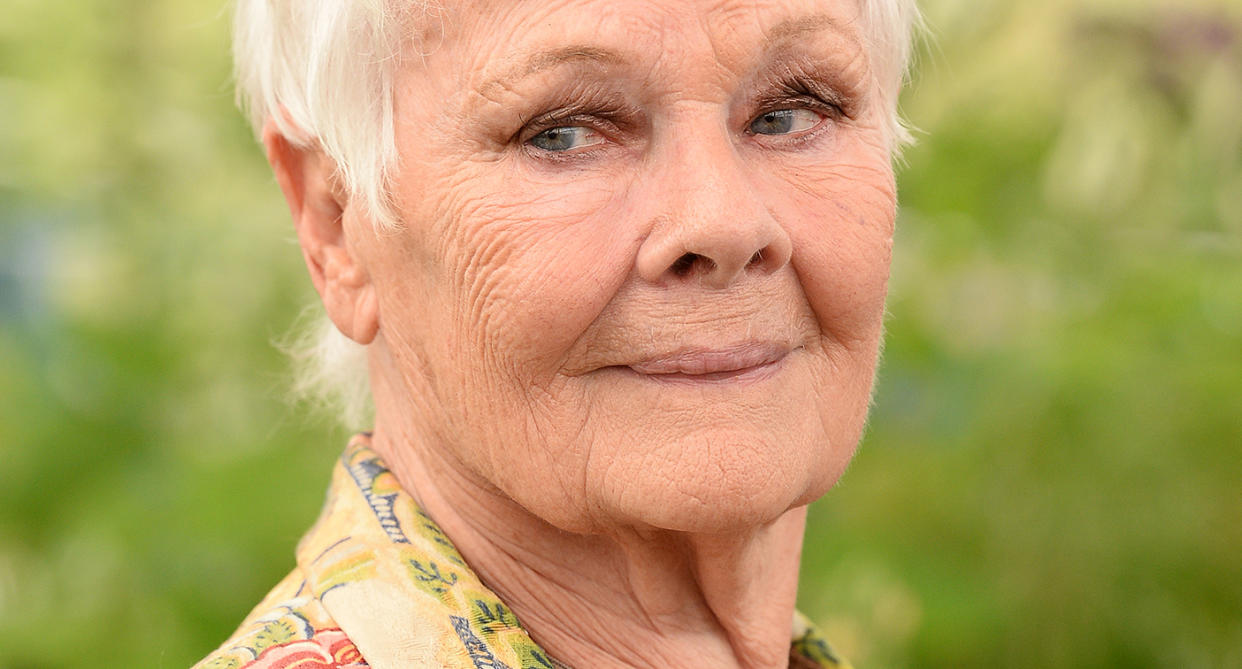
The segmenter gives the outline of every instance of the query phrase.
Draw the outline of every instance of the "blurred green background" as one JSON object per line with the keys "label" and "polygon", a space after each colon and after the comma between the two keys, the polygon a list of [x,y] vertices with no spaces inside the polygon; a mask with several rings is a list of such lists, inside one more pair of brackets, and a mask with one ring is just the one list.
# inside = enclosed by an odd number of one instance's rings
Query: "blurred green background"
{"label": "blurred green background", "polygon": [[[903,109],[922,132],[900,177],[902,202],[886,347],[869,433],[843,482],[814,508],[805,553],[801,605],[861,667],[1242,667],[1242,1],[924,1],[932,32]],[[292,547],[317,514],[331,463],[346,439],[345,431],[284,400],[288,366],[273,346],[312,298],[282,200],[250,132],[232,106],[226,11],[219,0],[6,0],[0,33],[0,667],[186,667],[219,643],[292,564]]]}

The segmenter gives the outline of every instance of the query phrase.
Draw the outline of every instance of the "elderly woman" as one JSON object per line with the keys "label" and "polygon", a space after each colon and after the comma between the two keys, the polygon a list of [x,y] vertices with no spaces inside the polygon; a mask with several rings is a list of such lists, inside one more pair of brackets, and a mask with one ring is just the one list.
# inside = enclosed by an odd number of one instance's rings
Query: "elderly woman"
{"label": "elderly woman", "polygon": [[880,341],[895,211],[892,153],[904,137],[894,111],[915,11],[908,0],[449,0],[430,7],[397,0],[239,0],[236,51],[240,85],[293,218],[310,276],[337,331],[365,349],[375,430],[353,438],[336,468],[324,514],[297,548],[297,567],[201,667],[831,667],[845,664],[794,609],[806,506],[835,484],[855,450],[865,421]]}

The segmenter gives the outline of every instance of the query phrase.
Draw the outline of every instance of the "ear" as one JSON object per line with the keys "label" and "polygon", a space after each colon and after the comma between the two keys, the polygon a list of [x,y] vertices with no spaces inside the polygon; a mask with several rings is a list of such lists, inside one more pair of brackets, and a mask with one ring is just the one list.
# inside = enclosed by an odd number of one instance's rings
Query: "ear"
{"label": "ear", "polygon": [[270,117],[263,128],[262,139],[270,163],[290,209],[303,255],[313,283],[331,320],[344,335],[361,344],[369,344],[378,333],[378,309],[373,285],[355,246],[349,243],[345,220],[358,214],[351,207],[349,197],[337,179],[335,162],[317,146],[298,146],[281,133]]}

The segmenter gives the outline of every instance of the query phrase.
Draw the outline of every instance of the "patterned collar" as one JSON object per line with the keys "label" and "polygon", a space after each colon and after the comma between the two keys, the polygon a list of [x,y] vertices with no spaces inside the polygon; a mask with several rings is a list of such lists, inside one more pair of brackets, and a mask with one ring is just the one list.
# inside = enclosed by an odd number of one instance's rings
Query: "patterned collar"
{"label": "patterned collar", "polygon": [[[297,561],[308,589],[372,668],[391,669],[414,667],[565,669],[531,638],[505,603],[479,580],[445,534],[402,487],[370,447],[369,434],[353,438],[333,474],[332,487],[320,519],[298,546]],[[848,668],[804,617],[795,616],[789,666],[801,668]]]}

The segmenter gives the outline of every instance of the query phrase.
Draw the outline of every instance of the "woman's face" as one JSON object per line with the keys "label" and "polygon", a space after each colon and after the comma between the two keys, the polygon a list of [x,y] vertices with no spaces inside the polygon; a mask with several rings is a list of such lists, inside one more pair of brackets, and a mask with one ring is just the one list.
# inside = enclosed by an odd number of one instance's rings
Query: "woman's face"
{"label": "woman's face", "polygon": [[506,0],[456,3],[431,22],[435,32],[403,65],[396,92],[400,165],[393,189],[404,225],[395,232],[364,233],[357,247],[378,299],[380,344],[390,354],[412,425],[474,482],[495,488],[562,528],[581,532],[626,527],[721,531],[766,522],[824,493],[850,460],[865,419],[879,343],[894,220],[895,194],[885,130],[886,109],[863,43],[858,8],[853,0]]}

